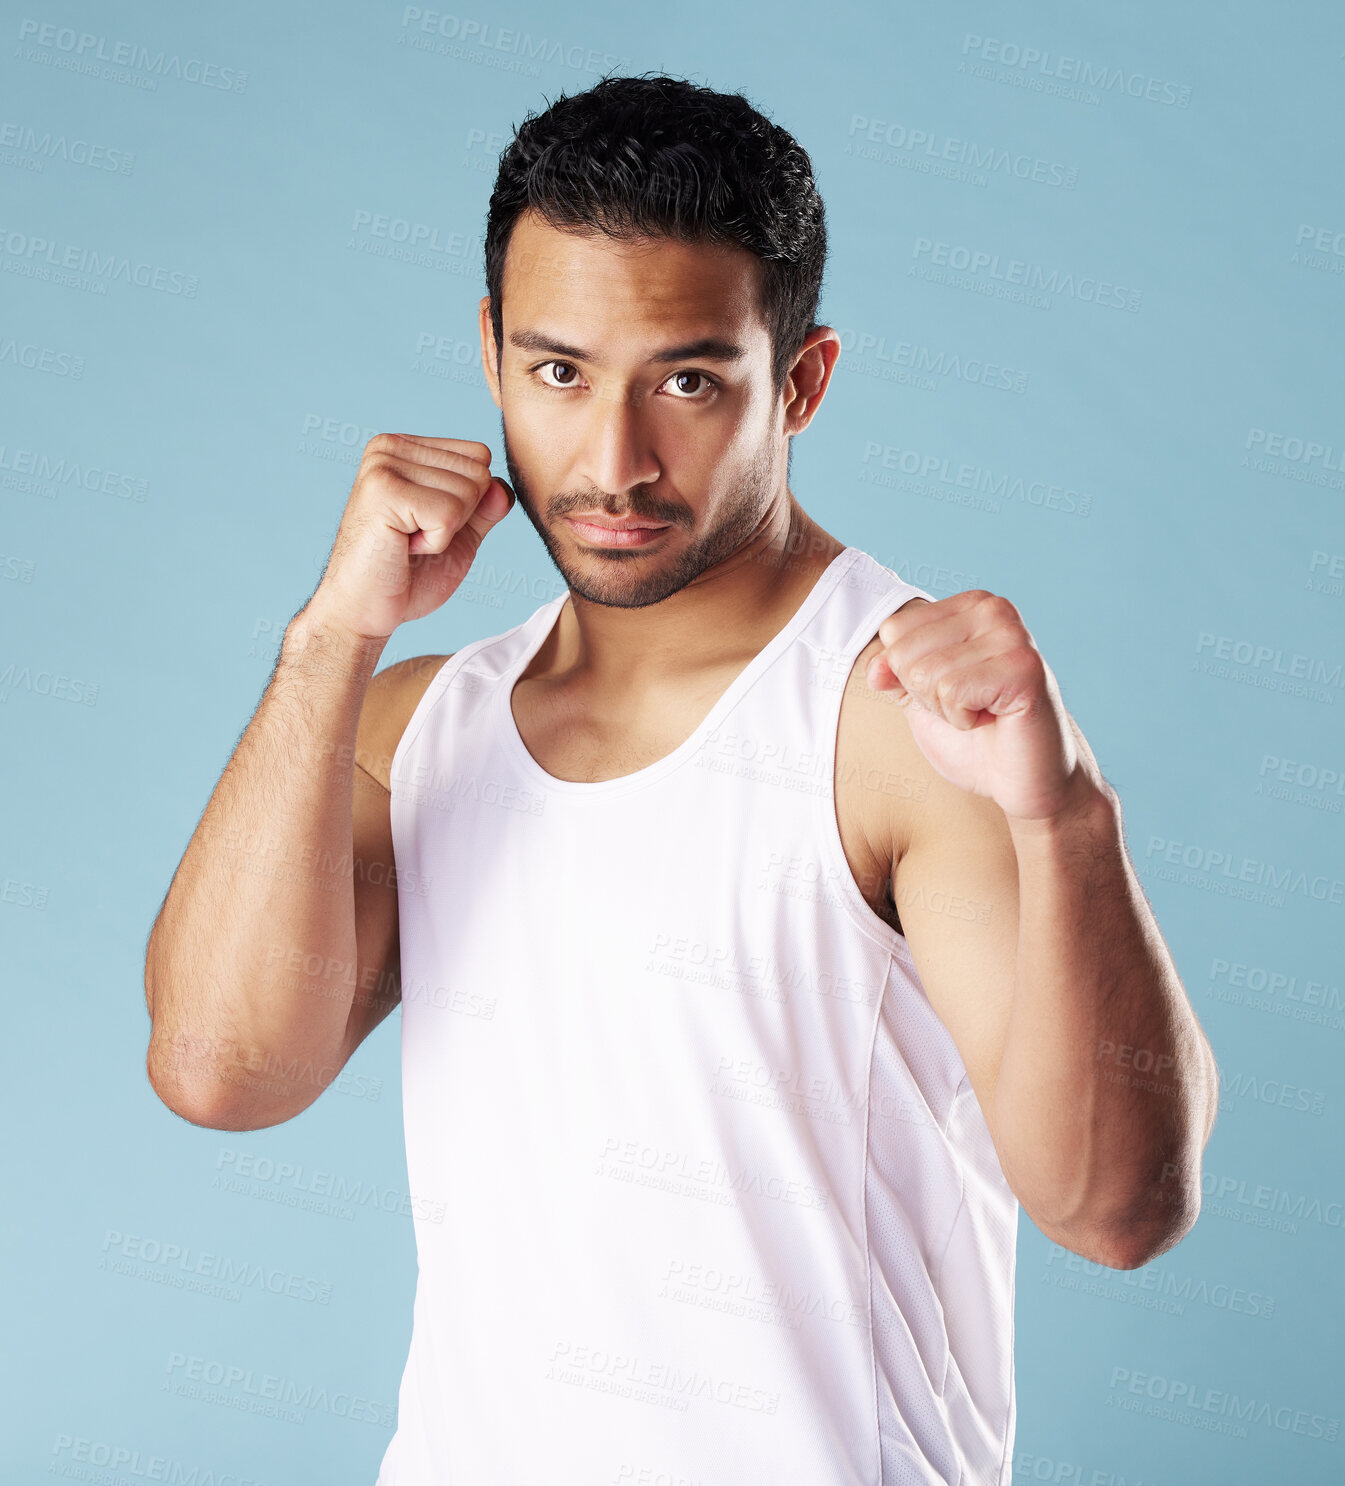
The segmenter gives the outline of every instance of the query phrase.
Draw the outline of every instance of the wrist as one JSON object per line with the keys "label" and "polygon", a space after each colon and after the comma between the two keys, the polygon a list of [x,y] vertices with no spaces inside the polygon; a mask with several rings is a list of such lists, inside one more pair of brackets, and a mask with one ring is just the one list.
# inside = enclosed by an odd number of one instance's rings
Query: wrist
{"label": "wrist", "polygon": [[389,637],[365,636],[336,621],[311,599],[291,620],[286,629],[282,645],[282,655],[291,662],[302,665],[305,670],[314,669],[345,676],[372,677]]}
{"label": "wrist", "polygon": [[1119,801],[1112,787],[1099,775],[1080,769],[1073,776],[1061,806],[1050,815],[1037,818],[1006,817],[1011,834],[1021,840],[1057,838],[1082,831],[1109,830],[1119,819]]}

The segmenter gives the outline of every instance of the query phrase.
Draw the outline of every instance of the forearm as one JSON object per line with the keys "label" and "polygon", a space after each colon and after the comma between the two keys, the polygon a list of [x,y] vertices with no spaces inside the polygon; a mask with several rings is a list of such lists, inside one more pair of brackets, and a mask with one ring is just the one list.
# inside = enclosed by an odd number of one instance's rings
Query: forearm
{"label": "forearm", "polygon": [[[352,851],[352,775],[359,714],[383,645],[355,645],[319,625],[306,610],[290,623],[271,682],[214,791],[177,870],[150,939],[146,962],[146,994],[153,1026],[147,1064],[154,1087],[177,1108],[225,1118],[294,1113],[318,1094],[317,1087],[286,1089],[284,1070],[323,1066],[342,1045],[355,988],[356,943]],[[288,968],[297,962],[306,967],[300,980]]]}
{"label": "forearm", "polygon": [[1217,1103],[1217,1075],[1210,1051],[1125,852],[1119,801],[1089,788],[1076,812],[1060,823],[1010,822],[1019,869],[1019,930],[1011,1010],[994,1096],[994,1115],[1005,1171],[1031,1216],[1083,1242],[1157,1252],[1181,1238],[1198,1211],[1200,1159]]}

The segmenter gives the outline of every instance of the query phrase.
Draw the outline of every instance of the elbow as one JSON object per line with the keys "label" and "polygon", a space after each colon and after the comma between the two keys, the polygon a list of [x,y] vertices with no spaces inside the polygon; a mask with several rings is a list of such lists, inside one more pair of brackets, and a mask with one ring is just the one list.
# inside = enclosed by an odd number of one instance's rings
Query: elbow
{"label": "elbow", "polygon": [[161,1103],[174,1114],[191,1124],[204,1129],[233,1132],[253,1131],[273,1127],[286,1122],[301,1111],[294,1109],[271,1109],[245,1108],[222,1101],[211,1102],[178,1090],[166,1091],[151,1079],[151,1086]]}
{"label": "elbow", "polygon": [[1050,1238],[1089,1261],[1117,1270],[1132,1270],[1142,1267],[1179,1244],[1196,1224],[1201,1208],[1201,1187],[1199,1165],[1181,1167],[1166,1162],[1159,1179],[1150,1186],[1144,1200],[1121,1211],[1114,1209],[1105,1214],[1093,1213],[1089,1219],[1045,1230]]}
{"label": "elbow", "polygon": [[1146,1207],[1096,1231],[1089,1242],[1094,1251],[1087,1256],[1108,1267],[1119,1270],[1132,1270],[1142,1267],[1178,1245],[1194,1227],[1200,1212],[1201,1196],[1198,1174],[1196,1180],[1158,1191]]}
{"label": "elbow", "polygon": [[194,1089],[156,1069],[152,1047],[146,1061],[146,1071],[148,1083],[162,1105],[172,1113],[190,1124],[209,1129],[239,1129],[236,1112],[231,1110],[225,1101],[205,1097],[205,1091],[198,1087]]}
{"label": "elbow", "polygon": [[204,1129],[234,1132],[252,1131],[278,1125],[291,1117],[289,1113],[265,1116],[256,1111],[245,1111],[223,1103],[213,1104],[186,1096],[180,1091],[167,1092],[151,1080],[151,1086],[161,1103],[171,1112],[188,1123]]}
{"label": "elbow", "polygon": [[1137,1222],[1089,1232],[1085,1237],[1058,1237],[1053,1240],[1092,1263],[1116,1270],[1128,1271],[1143,1267],[1178,1244],[1189,1230],[1189,1225],[1183,1227]]}
{"label": "elbow", "polygon": [[258,1099],[255,1092],[249,1097],[218,1071],[195,1068],[189,1078],[165,1061],[156,1043],[152,1039],[146,1059],[146,1075],[151,1088],[164,1107],[185,1121],[200,1128],[234,1132],[243,1132],[273,1127],[289,1120],[306,1108],[306,1103],[281,1103],[273,1099]]}
{"label": "elbow", "polygon": [[1112,1234],[1103,1240],[1099,1251],[1094,1257],[1096,1262],[1114,1270],[1127,1271],[1143,1267],[1178,1243],[1185,1234],[1164,1235],[1148,1230],[1132,1230]]}

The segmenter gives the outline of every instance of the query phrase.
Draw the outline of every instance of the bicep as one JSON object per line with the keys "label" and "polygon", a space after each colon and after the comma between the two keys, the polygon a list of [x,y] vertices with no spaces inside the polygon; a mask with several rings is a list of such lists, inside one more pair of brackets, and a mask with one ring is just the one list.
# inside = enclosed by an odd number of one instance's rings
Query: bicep
{"label": "bicep", "polygon": [[930,784],[920,805],[911,813],[902,839],[894,843],[891,890],[898,914],[927,999],[952,1036],[991,1132],[995,1087],[1007,1030],[1014,983],[1018,933],[1018,878],[1016,857],[1004,812],[993,801],[956,788],[920,759]]}

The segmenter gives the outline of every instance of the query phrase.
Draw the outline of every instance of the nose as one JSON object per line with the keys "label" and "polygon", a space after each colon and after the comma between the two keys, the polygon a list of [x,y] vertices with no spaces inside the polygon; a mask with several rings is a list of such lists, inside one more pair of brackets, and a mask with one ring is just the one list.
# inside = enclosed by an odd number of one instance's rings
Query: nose
{"label": "nose", "polygon": [[576,473],[598,490],[611,494],[626,492],[638,485],[656,481],[662,472],[650,436],[649,422],[639,400],[626,391],[603,389],[590,399],[588,419],[583,435]]}

